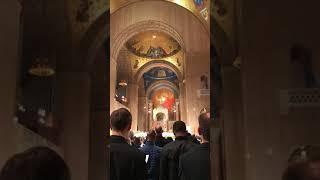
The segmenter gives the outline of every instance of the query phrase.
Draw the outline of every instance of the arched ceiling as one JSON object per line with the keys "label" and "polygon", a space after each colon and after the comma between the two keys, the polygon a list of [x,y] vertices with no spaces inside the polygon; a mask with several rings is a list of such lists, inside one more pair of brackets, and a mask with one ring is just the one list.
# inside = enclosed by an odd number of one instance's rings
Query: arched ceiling
{"label": "arched ceiling", "polygon": [[[159,0],[162,1],[166,1],[174,3],[185,8],[193,13],[204,25],[209,31],[210,27],[210,0]],[[110,13],[112,13],[123,7],[135,2],[142,1],[140,0],[110,0]]]}
{"label": "arched ceiling", "polygon": [[[111,14],[112,13],[121,8],[128,5],[143,0],[109,0],[113,2],[111,5],[109,1],[103,0],[68,0],[63,2],[65,5],[65,7],[60,7],[59,9],[63,8],[66,12],[64,16],[67,23],[68,29],[72,36],[66,35],[72,39],[73,44],[78,44],[85,36],[88,30],[103,14],[109,10]],[[213,0],[209,6],[208,4],[211,0],[205,0],[201,1],[197,0],[149,0],[152,1],[166,1],[178,4],[179,5],[190,11],[209,29],[209,24],[213,21],[210,21],[210,17],[215,21],[227,36],[229,42],[233,43],[236,37],[235,34],[236,30],[234,29],[235,25],[236,19],[241,19],[241,17],[236,17],[235,14],[242,14],[239,12],[240,8],[241,2],[236,4],[234,0]],[[209,12],[201,11],[206,8],[209,8]],[[205,18],[207,13],[208,19]],[[201,5],[202,1],[204,5]]]}
{"label": "arched ceiling", "polygon": [[[67,7],[63,7],[66,11],[66,20],[69,21],[70,32],[72,33],[72,39],[75,44],[84,38],[85,34],[88,30],[96,21],[100,17],[110,9],[110,14],[121,8],[128,5],[143,0],[112,0],[108,1],[104,0],[68,0],[63,2]],[[209,0],[149,0],[152,1],[166,1],[170,2],[175,3],[185,8],[193,13],[197,17],[198,17],[203,24],[207,24],[211,23],[210,19],[214,19],[217,25],[219,25],[219,29],[222,29],[231,43],[235,41],[236,36],[235,35],[236,30],[234,29],[235,25],[237,19],[241,19],[241,17],[236,15],[241,15],[241,2],[237,3],[233,0],[212,0],[210,5],[208,5]],[[206,21],[204,17],[206,13],[200,13],[202,9],[210,7],[208,14],[209,19]],[[201,5],[202,1],[205,5]],[[112,4],[109,2],[112,1]],[[200,4],[200,6],[196,4]],[[216,29],[215,27],[213,31]]]}
{"label": "arched ceiling", "polygon": [[162,32],[154,31],[146,31],[141,33],[140,33],[129,39],[126,44],[126,48],[132,53],[137,56],[142,57],[155,59],[156,58],[162,58],[169,57],[176,54],[177,53],[181,50],[181,46],[179,44],[175,39],[168,35]]}

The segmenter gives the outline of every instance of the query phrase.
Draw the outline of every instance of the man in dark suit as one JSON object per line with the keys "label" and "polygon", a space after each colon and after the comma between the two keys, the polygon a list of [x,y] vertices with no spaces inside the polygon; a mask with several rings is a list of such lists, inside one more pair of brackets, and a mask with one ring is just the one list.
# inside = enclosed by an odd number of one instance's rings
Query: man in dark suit
{"label": "man in dark suit", "polygon": [[181,155],[187,152],[192,149],[195,145],[188,137],[187,135],[186,126],[184,122],[182,121],[176,121],[173,125],[173,130],[175,137],[175,141],[171,142],[164,146],[160,155],[160,180],[179,180],[178,171],[179,163],[179,159]]}
{"label": "man in dark suit", "polygon": [[127,140],[129,132],[131,128],[132,118],[131,114],[128,110],[124,108],[119,108],[121,109],[116,110],[111,114],[110,118],[110,122],[112,133],[110,140],[110,180],[130,180],[128,179],[136,180],[147,180],[147,174],[145,158],[145,154],[139,150],[129,145]]}
{"label": "man in dark suit", "polygon": [[201,137],[201,144],[196,147],[190,151],[186,153],[180,157],[179,170],[180,179],[183,180],[210,180],[210,148],[209,150],[210,144],[209,145],[210,137],[210,118],[208,114],[203,113],[199,117],[199,125],[198,132]]}

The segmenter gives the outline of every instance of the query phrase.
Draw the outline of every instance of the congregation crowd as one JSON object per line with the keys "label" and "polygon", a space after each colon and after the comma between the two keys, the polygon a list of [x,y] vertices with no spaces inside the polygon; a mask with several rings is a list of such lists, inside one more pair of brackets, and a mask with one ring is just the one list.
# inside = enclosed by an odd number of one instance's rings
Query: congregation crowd
{"label": "congregation crowd", "polygon": [[210,179],[210,151],[209,147],[210,135],[210,118],[209,113],[202,113],[198,118],[199,126],[198,132],[200,136],[200,141],[194,136],[187,132],[186,125],[183,121],[176,121],[173,125],[173,132],[175,136],[175,141],[166,139],[162,135],[162,130],[161,126],[156,127],[155,130],[150,130],[147,134],[146,140],[142,147],[139,138],[132,138],[132,134],[130,132],[132,119],[131,114],[128,110],[122,108],[113,112],[110,118],[112,133],[110,140],[110,176],[112,180],[123,180],[127,179],[146,180],[191,180],[195,179],[208,180]]}
{"label": "congregation crowd", "polygon": [[[177,121],[173,124],[174,140],[168,140],[162,137],[162,128],[158,127],[148,132],[145,140],[144,145],[137,145],[130,131],[132,120],[131,113],[127,110],[122,108],[111,113],[110,119],[112,133],[108,147],[110,151],[110,167],[109,180],[205,180],[214,179],[210,174],[210,161],[215,157],[210,157],[210,142],[210,118],[209,113],[200,114],[198,120],[199,125],[198,132],[200,136],[200,142],[193,136],[187,133],[184,121]],[[16,154],[8,160],[2,168],[0,174],[0,180],[71,180],[72,176],[66,163],[56,152],[47,147],[33,147],[23,152]],[[315,145],[307,145],[296,149],[292,152],[288,161],[288,165],[283,173],[282,180],[320,180],[320,147]]]}

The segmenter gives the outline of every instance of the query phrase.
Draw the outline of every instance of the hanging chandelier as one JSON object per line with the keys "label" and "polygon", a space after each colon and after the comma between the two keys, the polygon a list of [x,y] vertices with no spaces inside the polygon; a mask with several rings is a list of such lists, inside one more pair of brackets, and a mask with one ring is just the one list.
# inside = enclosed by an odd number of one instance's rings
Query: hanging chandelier
{"label": "hanging chandelier", "polygon": [[42,77],[46,77],[51,76],[55,74],[55,70],[51,67],[49,63],[48,58],[37,58],[33,63],[31,66],[30,70],[29,68],[29,73],[32,75]]}

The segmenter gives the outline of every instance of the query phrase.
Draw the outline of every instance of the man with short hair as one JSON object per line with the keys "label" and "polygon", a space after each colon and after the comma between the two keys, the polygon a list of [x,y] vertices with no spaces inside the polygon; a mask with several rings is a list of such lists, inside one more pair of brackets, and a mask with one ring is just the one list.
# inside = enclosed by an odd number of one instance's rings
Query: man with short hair
{"label": "man with short hair", "polygon": [[201,138],[201,144],[196,147],[192,150],[186,153],[180,157],[179,170],[180,179],[183,180],[210,180],[210,148],[209,150],[210,144],[209,145],[210,137],[210,118],[207,114],[203,113],[198,117],[199,125],[198,132]]}
{"label": "man with short hair", "polygon": [[160,180],[179,180],[178,170],[179,164],[179,159],[181,155],[187,152],[192,149],[195,145],[193,142],[191,142],[187,136],[186,126],[184,122],[182,121],[176,121],[173,125],[173,130],[175,137],[175,141],[169,143],[163,147],[160,157]]}
{"label": "man with short hair", "polygon": [[147,164],[148,176],[148,180],[158,180],[159,178],[160,159],[160,156],[161,148],[155,145],[155,142],[156,134],[154,130],[152,130],[148,132],[146,138],[146,142],[144,146],[140,149],[148,156]]}
{"label": "man with short hair", "polygon": [[110,180],[126,180],[130,179],[141,180],[146,180],[147,175],[145,158],[145,154],[139,150],[129,145],[127,141],[129,132],[131,128],[132,118],[131,114],[128,110],[124,108],[120,108],[120,109],[113,111],[110,117],[110,122],[112,133],[110,140]]}

